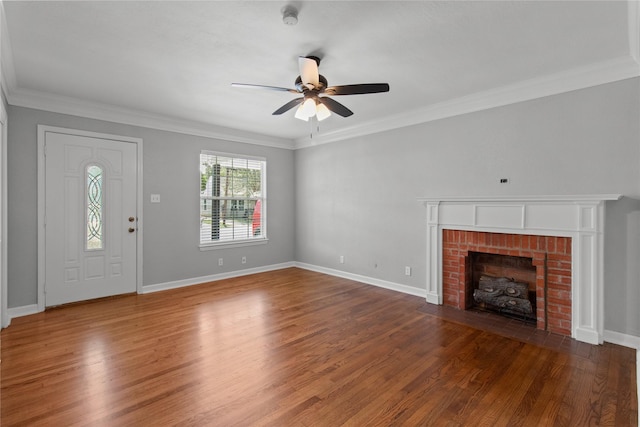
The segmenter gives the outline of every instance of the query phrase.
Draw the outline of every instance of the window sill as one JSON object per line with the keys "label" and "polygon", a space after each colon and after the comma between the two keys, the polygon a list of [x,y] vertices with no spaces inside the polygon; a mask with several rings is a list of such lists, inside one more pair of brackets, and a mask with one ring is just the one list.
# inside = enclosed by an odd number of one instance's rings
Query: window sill
{"label": "window sill", "polygon": [[199,244],[199,251],[206,251],[238,247],[250,246],[266,244],[268,243],[268,238],[262,238],[260,239],[252,239],[235,241],[215,243],[203,244]]}

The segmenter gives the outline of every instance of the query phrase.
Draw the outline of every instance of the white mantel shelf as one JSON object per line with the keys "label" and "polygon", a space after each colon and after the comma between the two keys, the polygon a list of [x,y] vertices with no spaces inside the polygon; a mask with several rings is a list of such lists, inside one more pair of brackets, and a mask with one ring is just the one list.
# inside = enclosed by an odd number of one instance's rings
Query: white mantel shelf
{"label": "white mantel shelf", "polygon": [[588,195],[540,195],[518,196],[450,196],[432,197],[418,198],[417,200],[422,203],[433,202],[570,202],[593,201],[611,201],[618,200],[623,196],[620,194],[598,194]]}
{"label": "white mantel shelf", "polygon": [[603,343],[604,325],[603,271],[604,259],[604,202],[618,200],[623,196],[619,194],[587,194],[581,195],[476,196],[431,197],[417,198],[427,210],[427,271],[426,296],[427,302],[441,305],[443,301],[442,252],[442,229],[452,229],[487,232],[572,237],[572,337],[580,341],[596,344]]}

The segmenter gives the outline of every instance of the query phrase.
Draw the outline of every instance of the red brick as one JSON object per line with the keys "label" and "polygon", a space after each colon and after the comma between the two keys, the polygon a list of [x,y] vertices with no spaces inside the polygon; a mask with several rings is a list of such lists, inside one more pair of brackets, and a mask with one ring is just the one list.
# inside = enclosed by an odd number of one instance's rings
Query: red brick
{"label": "red brick", "polygon": [[571,293],[566,291],[559,290],[553,289],[547,289],[547,298],[555,298],[558,300],[571,300]]}
{"label": "red brick", "polygon": [[560,291],[565,291],[569,293],[570,294],[572,289],[572,285],[570,284],[560,284],[556,283],[549,287],[549,289],[552,289]]}
{"label": "red brick", "polygon": [[545,239],[546,247],[546,251],[552,253],[556,252],[556,238],[551,236],[546,236]]}
{"label": "red brick", "polygon": [[558,319],[571,320],[571,309],[567,307],[560,305],[552,304],[548,304],[547,307],[548,315],[553,318]]}
{"label": "red brick", "polygon": [[563,254],[571,254],[571,238],[565,237],[559,237],[558,236],[557,241],[556,253]]}
{"label": "red brick", "polygon": [[522,247],[522,235],[513,235],[513,239],[512,244],[510,247],[511,248],[518,248]]}
{"label": "red brick", "polygon": [[558,276],[567,277],[571,278],[571,270],[557,269],[548,269],[547,271],[548,275]]}
{"label": "red brick", "polygon": [[548,268],[558,269],[571,271],[572,267],[571,262],[566,261],[554,260],[548,260],[547,265]]}
{"label": "red brick", "polygon": [[560,261],[571,262],[571,254],[565,254],[557,253],[551,254],[552,253],[548,254],[548,261]]}

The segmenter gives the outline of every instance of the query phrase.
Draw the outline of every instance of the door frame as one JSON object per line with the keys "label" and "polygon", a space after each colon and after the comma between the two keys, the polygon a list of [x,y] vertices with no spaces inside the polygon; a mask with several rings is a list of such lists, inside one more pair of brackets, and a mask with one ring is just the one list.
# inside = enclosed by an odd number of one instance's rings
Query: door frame
{"label": "door frame", "polygon": [[9,326],[11,320],[8,313],[8,238],[8,205],[7,201],[8,195],[7,187],[8,188],[7,179],[8,175],[7,164],[8,124],[8,117],[4,102],[4,97],[0,97],[0,122],[1,126],[0,155],[0,227],[0,319],[0,329]]}
{"label": "door frame", "polygon": [[45,288],[46,268],[45,233],[46,206],[45,202],[46,190],[46,176],[45,145],[47,133],[54,133],[102,139],[135,144],[137,148],[136,185],[136,206],[138,219],[136,237],[136,289],[138,294],[142,293],[143,279],[143,191],[143,164],[142,160],[143,152],[143,140],[140,138],[94,132],[44,125],[38,125],[38,136],[37,140],[38,148],[38,203],[37,207],[38,215],[38,283],[37,303],[38,312],[45,311]]}

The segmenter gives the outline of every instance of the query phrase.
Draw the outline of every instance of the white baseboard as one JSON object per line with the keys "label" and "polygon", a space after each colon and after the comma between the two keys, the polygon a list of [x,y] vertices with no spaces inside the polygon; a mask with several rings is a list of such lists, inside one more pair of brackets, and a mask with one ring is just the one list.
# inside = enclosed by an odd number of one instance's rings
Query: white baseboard
{"label": "white baseboard", "polygon": [[7,309],[7,313],[9,318],[9,324],[11,321],[11,319],[38,313],[40,311],[37,304],[32,304],[30,305],[21,306]]}
{"label": "white baseboard", "polygon": [[[428,296],[425,290],[369,277],[306,263],[296,262],[294,266],[304,269],[344,278],[404,293],[422,297],[428,300]],[[604,330],[604,341],[614,344],[636,349],[640,352],[640,337],[634,336],[613,331],[608,331]]]}
{"label": "white baseboard", "polygon": [[266,266],[234,271],[230,272],[192,278],[175,281],[143,286],[140,293],[144,294],[179,288],[189,286],[243,276],[293,267],[295,266],[295,262],[286,262],[288,263],[275,264]]}
{"label": "white baseboard", "polygon": [[615,344],[636,349],[640,352],[640,337],[635,336],[612,331],[604,330],[604,341]]}
{"label": "white baseboard", "polygon": [[[277,270],[286,268],[295,267],[294,261],[285,263],[277,264],[218,274],[169,282],[162,283],[151,285],[143,286],[141,294],[150,293],[204,283],[214,281],[264,272]],[[11,321],[11,319],[38,313],[40,312],[37,304],[33,304],[12,308],[8,308],[7,313],[8,321],[6,327]]]}
{"label": "white baseboard", "polygon": [[295,262],[296,267],[308,270],[348,279],[403,293],[426,298],[426,290],[392,282],[338,270],[300,262]]}
{"label": "white baseboard", "polygon": [[[172,289],[253,274],[277,270],[286,268],[295,267],[348,279],[403,293],[426,298],[427,296],[426,290],[357,274],[300,262],[283,263],[205,276],[144,286],[141,293],[143,294]],[[636,349],[640,358],[640,337],[613,331],[604,330],[604,341],[614,344]],[[40,313],[37,303],[18,307],[8,308],[7,313],[9,323],[14,318]],[[640,373],[640,363],[638,367]]]}

